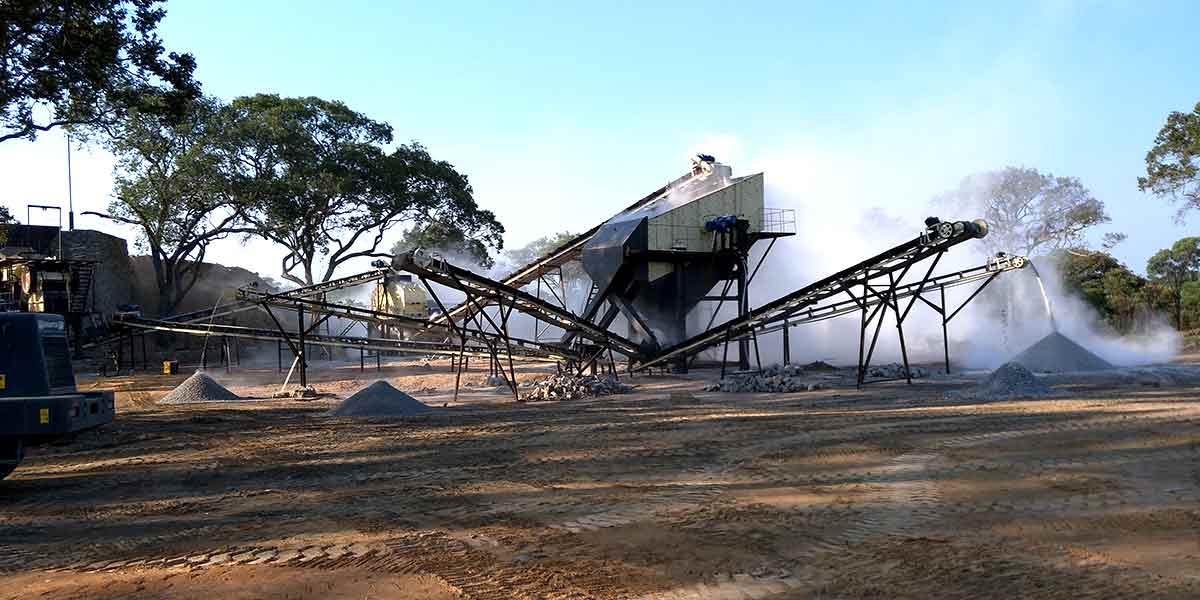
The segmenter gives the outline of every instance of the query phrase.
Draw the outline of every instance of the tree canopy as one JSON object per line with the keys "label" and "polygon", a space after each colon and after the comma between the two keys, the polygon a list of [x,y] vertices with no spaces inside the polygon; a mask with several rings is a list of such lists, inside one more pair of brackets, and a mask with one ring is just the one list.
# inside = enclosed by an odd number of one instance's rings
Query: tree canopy
{"label": "tree canopy", "polygon": [[18,222],[13,216],[8,208],[4,206],[0,206],[0,224],[9,224]]}
{"label": "tree canopy", "polygon": [[[116,124],[127,110],[133,109],[181,120],[190,102],[199,95],[200,86],[192,77],[195,65],[192,55],[167,52],[155,29],[165,14],[161,0],[5,0],[0,3],[0,47],[4,55],[0,67],[0,142],[12,139],[35,139],[38,133],[62,126],[94,127]],[[39,117],[40,106],[48,110],[49,116]]]}
{"label": "tree canopy", "polygon": [[139,230],[138,244],[150,254],[155,273],[160,315],[171,314],[201,276],[202,262],[209,244],[237,233],[247,233],[251,230],[240,227],[241,219],[217,167],[216,141],[220,139],[216,118],[223,108],[217,100],[201,98],[190,104],[183,122],[168,121],[158,115],[132,111],[114,131],[108,146],[118,159],[114,171],[114,199],[105,218],[136,226]]}
{"label": "tree canopy", "polygon": [[1200,280],[1200,237],[1187,237],[1177,241],[1169,248],[1158,251],[1147,261],[1147,273],[1152,281],[1161,284],[1169,293],[1177,327],[1183,327],[1184,323],[1183,303],[1185,286],[1189,283]]}
{"label": "tree canopy", "polygon": [[1178,215],[1180,221],[1189,210],[1200,208],[1200,101],[1190,113],[1172,112],[1156,137],[1154,145],[1146,156],[1146,176],[1138,178],[1138,189],[1166,197],[1181,204]]}
{"label": "tree canopy", "polygon": [[1060,250],[1052,253],[1051,258],[1054,262],[1066,288],[1073,292],[1096,310],[1098,314],[1118,331],[1128,332],[1161,307],[1160,298],[1160,289],[1128,268],[1107,252],[1080,252]]}
{"label": "tree canopy", "polygon": [[259,235],[286,248],[280,276],[302,286],[330,279],[341,265],[356,258],[389,256],[380,249],[388,233],[403,223],[439,223],[458,229],[465,239],[477,240],[486,247],[501,248],[503,229],[492,212],[478,208],[467,178],[446,162],[433,159],[420,143],[403,144],[389,154],[381,147],[393,139],[390,125],[371,119],[339,102],[312,97],[290,98],[263,94],[235,99],[223,113],[222,168],[244,217]]}
{"label": "tree canopy", "polygon": [[472,263],[489,270],[496,263],[490,253],[488,244],[483,240],[470,238],[459,228],[450,223],[435,221],[420,225],[415,225],[404,231],[399,240],[392,246],[391,254],[401,254],[419,248],[434,250],[445,256],[455,263]]}
{"label": "tree canopy", "polygon": [[943,211],[954,211],[957,217],[968,218],[983,217],[989,224],[989,234],[983,241],[988,251],[1003,251],[1031,255],[1044,254],[1052,250],[1083,245],[1084,234],[1090,227],[1111,221],[1103,204],[1075,177],[1058,177],[1029,168],[1008,167],[1002,170],[976,174],[966,177],[957,188],[934,198],[934,206]]}

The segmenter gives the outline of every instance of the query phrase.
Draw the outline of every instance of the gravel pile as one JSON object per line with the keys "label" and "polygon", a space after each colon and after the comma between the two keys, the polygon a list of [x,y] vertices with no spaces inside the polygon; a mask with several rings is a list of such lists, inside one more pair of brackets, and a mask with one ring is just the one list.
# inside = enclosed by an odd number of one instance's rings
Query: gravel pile
{"label": "gravel pile", "polygon": [[728,393],[785,392],[792,392],[813,391],[826,388],[826,383],[796,376],[752,374],[754,375],[732,375],[723,380],[711,383],[704,387],[703,391],[716,391]]}
{"label": "gravel pile", "polygon": [[1114,366],[1058,332],[1053,332],[1013,358],[1011,362],[1016,362],[1035,372],[1062,372],[1112,370]]}
{"label": "gravel pile", "polygon": [[170,392],[158,400],[158,404],[185,404],[211,402],[239,401],[244,399],[226,388],[201,371],[196,371],[195,373]]}
{"label": "gravel pile", "polygon": [[379,380],[349,397],[336,407],[330,410],[328,414],[332,416],[356,416],[379,417],[410,416],[427,412],[433,409],[409,395],[395,388],[385,381]]}
{"label": "gravel pile", "polygon": [[1040,398],[1056,395],[1053,391],[1030,371],[1018,362],[1008,362],[990,374],[973,389],[949,394],[952,398],[957,398],[988,401],[997,401],[1028,398]]}
{"label": "gravel pile", "polygon": [[[906,377],[905,367],[899,363],[891,363],[882,365],[868,367],[866,374],[868,378],[902,378]],[[929,377],[929,370],[918,366],[910,366],[909,370],[913,379]]]}
{"label": "gravel pile", "polygon": [[722,380],[711,383],[704,387],[704,391],[716,391],[730,393],[780,392],[790,392],[813,391],[827,387],[827,383],[815,379],[809,371],[827,372],[832,368],[824,363],[814,363],[806,366],[788,365],[774,365],[754,373],[735,373]]}
{"label": "gravel pile", "polygon": [[572,400],[628,393],[634,388],[609,377],[602,378],[592,375],[587,375],[578,377],[567,375],[558,375],[534,383],[521,398],[528,401],[547,400]]}

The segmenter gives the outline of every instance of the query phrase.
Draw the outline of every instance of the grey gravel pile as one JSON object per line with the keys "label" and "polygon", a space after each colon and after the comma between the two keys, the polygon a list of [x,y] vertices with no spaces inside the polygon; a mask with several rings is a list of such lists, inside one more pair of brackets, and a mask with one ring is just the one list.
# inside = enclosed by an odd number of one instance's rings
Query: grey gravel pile
{"label": "grey gravel pile", "polygon": [[[866,374],[868,378],[902,378],[906,377],[905,367],[901,364],[897,363],[891,363],[889,364],[879,365],[868,367]],[[909,371],[914,379],[928,377],[930,371],[918,366],[910,366]]]}
{"label": "grey gravel pile", "polygon": [[830,379],[837,379],[828,372],[837,371],[836,367],[818,361],[807,365],[773,365],[756,372],[744,372],[734,373],[721,380],[706,385],[703,390],[729,393],[790,392],[813,391],[826,388]]}
{"label": "grey gravel pile", "polygon": [[431,408],[407,394],[395,388],[385,381],[379,380],[349,397],[336,407],[330,410],[328,414],[334,416],[392,417],[399,416],[409,416],[429,412]]}
{"label": "grey gravel pile", "polygon": [[569,375],[558,375],[534,383],[521,398],[528,401],[547,400],[572,400],[628,393],[634,388],[609,377],[599,377],[592,375],[587,375],[578,377]]}
{"label": "grey gravel pile", "polygon": [[1054,332],[1043,338],[1013,358],[1011,362],[1016,362],[1035,372],[1062,372],[1095,371],[1113,369],[1114,366],[1060,333]]}
{"label": "grey gravel pile", "polygon": [[201,371],[196,371],[195,373],[170,392],[158,400],[158,404],[185,404],[211,402],[222,402],[243,400],[243,398],[235,394]]}
{"label": "grey gravel pile", "polygon": [[1041,398],[1056,395],[1053,391],[1030,371],[1018,362],[1008,362],[984,378],[974,389],[954,393],[947,395],[954,398],[958,398],[987,401],[997,401],[1028,398]]}
{"label": "grey gravel pile", "polygon": [[813,391],[826,388],[827,384],[823,382],[804,378],[802,372],[797,375],[780,374],[768,375],[764,373],[750,374],[737,374],[729,376],[722,380],[710,383],[703,388],[704,391],[715,391],[729,393],[786,392],[792,392]]}

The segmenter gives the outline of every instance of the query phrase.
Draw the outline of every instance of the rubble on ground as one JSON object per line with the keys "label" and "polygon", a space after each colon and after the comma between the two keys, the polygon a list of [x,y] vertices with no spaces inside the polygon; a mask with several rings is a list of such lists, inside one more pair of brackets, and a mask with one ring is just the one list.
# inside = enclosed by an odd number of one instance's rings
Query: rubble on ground
{"label": "rubble on ground", "polygon": [[593,375],[575,376],[563,374],[551,377],[534,383],[526,393],[522,395],[522,399],[527,401],[550,400],[572,400],[628,393],[633,390],[633,386],[623,384],[611,377],[598,377]]}
{"label": "rubble on ground", "polygon": [[158,404],[182,404],[236,401],[243,400],[243,398],[232,392],[214,380],[202,371],[198,370],[181,384],[158,400]]}
{"label": "rubble on ground", "polygon": [[783,392],[791,392],[814,391],[828,387],[827,383],[783,375],[766,376],[757,374],[755,375],[732,375],[723,380],[718,381],[705,386],[703,391],[716,391],[728,393]]}
{"label": "rubble on ground", "polygon": [[354,416],[377,417],[409,416],[430,411],[430,407],[392,386],[385,381],[379,380],[349,397],[336,407],[330,410],[328,414],[332,416]]}
{"label": "rubble on ground", "polygon": [[986,401],[998,401],[1018,399],[1041,398],[1056,395],[1054,391],[1020,363],[1008,362],[991,373],[972,389],[947,394],[947,398]]}
{"label": "rubble on ground", "polygon": [[[733,373],[724,379],[705,386],[703,391],[716,391],[730,393],[778,392],[792,392],[813,391],[828,387],[828,383],[820,380],[807,372],[806,366],[790,365],[774,365],[757,372],[743,372]],[[828,364],[821,363],[814,371],[827,371]]]}
{"label": "rubble on ground", "polygon": [[[877,365],[868,367],[866,374],[867,378],[878,378],[897,379],[906,377],[906,373],[904,365],[897,363],[888,363],[890,364]],[[922,367],[910,365],[908,371],[913,379],[920,378],[924,378],[929,376],[929,371]]]}

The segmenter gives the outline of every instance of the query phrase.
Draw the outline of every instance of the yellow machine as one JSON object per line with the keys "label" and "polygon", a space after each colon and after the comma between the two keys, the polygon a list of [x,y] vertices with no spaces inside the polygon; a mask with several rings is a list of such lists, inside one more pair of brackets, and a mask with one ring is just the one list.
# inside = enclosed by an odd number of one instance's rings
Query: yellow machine
{"label": "yellow machine", "polygon": [[[378,284],[371,294],[371,310],[420,319],[428,319],[430,315],[427,303],[428,297],[427,291],[413,280],[411,275],[403,274],[394,274],[387,277],[383,283]],[[407,333],[390,327],[384,326],[381,332],[383,337],[406,337]]]}

